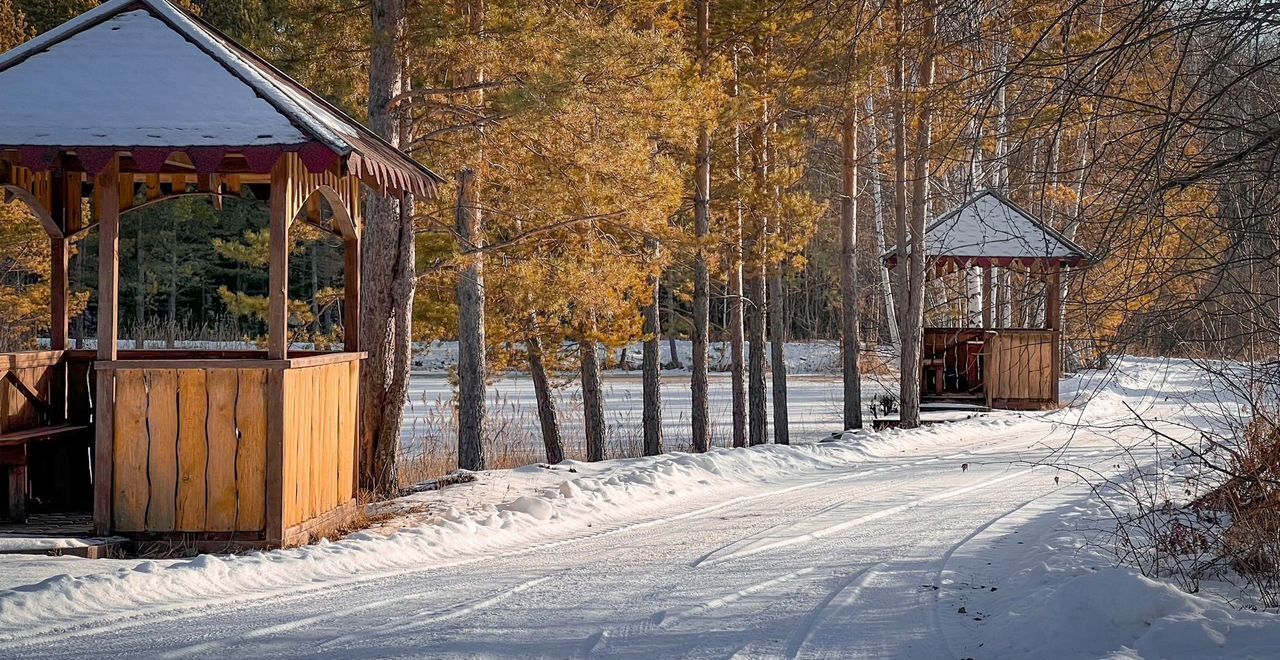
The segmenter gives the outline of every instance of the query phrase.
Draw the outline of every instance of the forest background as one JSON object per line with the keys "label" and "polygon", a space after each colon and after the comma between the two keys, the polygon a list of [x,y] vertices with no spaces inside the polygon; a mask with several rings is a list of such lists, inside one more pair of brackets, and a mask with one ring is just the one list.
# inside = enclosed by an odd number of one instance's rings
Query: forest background
{"label": "forest background", "polygon": [[[733,444],[765,442],[767,344],[821,338],[843,340],[847,426],[859,425],[858,349],[905,345],[903,374],[917,372],[919,328],[970,323],[981,302],[979,277],[971,270],[925,279],[925,264],[887,271],[878,257],[894,244],[919,244],[928,221],[987,188],[1002,193],[1090,251],[1096,264],[1063,277],[1064,360],[1070,370],[1117,351],[1268,361],[1280,351],[1280,219],[1276,178],[1280,3],[1116,0],[639,1],[190,0],[184,6],[335,103],[447,178],[438,198],[375,207],[369,218],[394,234],[369,248],[414,256],[412,262],[371,287],[370,326],[395,333],[395,300],[411,301],[411,331],[373,346],[374,397],[365,401],[365,444],[385,447],[402,414],[390,401],[404,398],[407,340],[462,339],[461,386],[460,464],[483,468],[485,457],[466,452],[483,433],[483,379],[511,368],[543,373],[543,383],[580,377],[590,436],[601,348],[646,341],[646,371],[656,373],[656,341],[672,337],[692,340],[693,450],[709,447],[706,405],[706,342],[733,344]],[[121,336],[135,341],[258,340],[265,332],[266,208],[250,191],[218,213],[206,199],[175,200],[128,215],[122,225]],[[0,205],[0,351],[34,347],[48,326],[47,239],[19,204]],[[294,341],[334,344],[341,333],[341,246],[304,232],[292,247],[291,323]],[[0,0],[0,52],[93,7],[95,0]],[[1013,326],[1038,326],[1046,314],[1041,280],[1012,267],[996,274],[993,296],[999,319]],[[72,338],[95,336],[96,239],[92,234],[71,256]],[[394,482],[391,462],[367,474],[367,484]],[[772,396],[785,398],[785,373],[773,369]],[[646,451],[661,451],[661,437],[646,437]]]}

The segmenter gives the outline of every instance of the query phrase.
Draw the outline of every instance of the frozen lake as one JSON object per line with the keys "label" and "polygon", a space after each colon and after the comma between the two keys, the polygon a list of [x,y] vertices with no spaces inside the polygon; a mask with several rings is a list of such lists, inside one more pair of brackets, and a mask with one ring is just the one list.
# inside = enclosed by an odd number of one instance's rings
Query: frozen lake
{"label": "frozen lake", "polygon": [[[494,467],[507,463],[524,464],[542,459],[541,441],[532,382],[526,374],[516,373],[504,377],[488,386],[489,455],[498,460]],[[453,388],[446,374],[414,373],[411,383],[410,401],[406,411],[402,438],[408,456],[428,454],[444,457],[454,454],[456,439],[453,410]],[[814,441],[841,429],[840,377],[832,375],[797,375],[788,377],[789,428],[793,441]],[[637,455],[641,446],[642,384],[639,372],[608,372],[605,376],[605,408],[608,456]],[[664,448],[669,451],[684,451],[690,449],[690,378],[687,372],[663,373],[662,389]],[[567,381],[555,391],[567,457],[580,459],[583,454],[581,390],[576,381]],[[727,373],[711,373],[709,381],[709,403],[712,420],[713,444],[723,447],[731,442],[731,383]],[[896,389],[896,381],[868,378],[864,385],[864,401],[890,388]]]}

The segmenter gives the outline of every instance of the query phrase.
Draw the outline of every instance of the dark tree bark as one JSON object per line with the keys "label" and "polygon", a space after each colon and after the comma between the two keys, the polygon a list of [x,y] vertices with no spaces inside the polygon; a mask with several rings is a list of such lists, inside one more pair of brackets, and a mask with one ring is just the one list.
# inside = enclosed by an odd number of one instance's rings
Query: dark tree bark
{"label": "dark tree bark", "polygon": [[[747,321],[749,337],[748,397],[749,401],[749,442],[752,446],[767,443],[767,407],[765,387],[767,303],[767,254],[766,239],[768,231],[768,215],[758,211],[758,221],[752,232],[750,277],[748,283],[751,306]],[[767,122],[763,117],[753,136],[753,149],[755,157],[756,188],[763,190],[767,180]]]}
{"label": "dark tree bark", "polygon": [[652,293],[651,301],[644,309],[645,336],[642,348],[643,430],[643,450],[645,455],[654,455],[661,454],[663,450],[661,421],[660,332],[659,278],[655,276],[650,278],[649,286]]}
{"label": "dark tree bark", "polygon": [[603,404],[603,391],[597,343],[590,339],[583,339],[579,344],[584,412],[584,420],[587,461],[600,461],[605,459],[605,424]]}
{"label": "dark tree bark", "polygon": [[670,288],[665,291],[668,312],[667,333],[668,345],[670,356],[668,367],[674,369],[683,369],[683,364],[678,353],[678,344],[676,336],[677,314],[675,306],[675,300]]}
{"label": "dark tree bark", "polygon": [[478,251],[482,241],[482,216],[478,204],[478,193],[474,170],[464,169],[459,172],[456,217],[456,232],[462,251],[472,253],[463,257],[457,281],[457,300],[459,308],[458,407],[458,460],[460,469],[477,471],[485,469],[485,456],[483,442],[485,419],[485,375],[486,367],[484,315],[485,299],[483,276],[483,253]]}
{"label": "dark tree bark", "polygon": [[[710,287],[706,248],[710,232],[709,226],[711,170],[711,153],[709,131],[705,123],[699,128],[694,185],[695,244],[691,390],[692,451],[705,452],[710,448],[710,438],[708,399],[708,340]],[[709,14],[710,0],[698,0],[696,4],[698,53],[701,64],[701,74],[704,79],[709,75]]]}
{"label": "dark tree bark", "polygon": [[[912,158],[910,221],[910,237],[905,236],[907,227],[906,210],[906,130],[905,107],[900,107],[895,120],[895,161],[899,223],[899,246],[909,245],[905,271],[899,265],[899,282],[906,304],[900,318],[900,334],[902,341],[901,361],[900,416],[902,428],[914,428],[920,426],[920,398],[921,350],[925,286],[924,269],[924,232],[928,208],[932,110],[928,95],[920,96]],[[925,1],[922,32],[923,46],[918,72],[917,90],[929,90],[933,84],[935,69],[933,41],[936,27],[936,14],[932,2]],[[899,94],[905,97],[906,52],[899,53],[895,76]],[[899,11],[897,29],[903,30],[902,19]]]}
{"label": "dark tree bark", "polygon": [[859,334],[859,304],[860,292],[857,279],[856,226],[857,164],[857,109],[849,99],[842,122],[841,199],[841,336],[843,387],[843,420],[845,429],[858,429],[862,427],[862,412],[859,356],[861,344]]}
{"label": "dark tree bark", "polygon": [[[362,262],[368,265],[362,272],[362,301],[361,348],[369,354],[361,368],[361,487],[387,496],[398,489],[396,465],[403,411],[407,395],[411,350],[411,309],[415,286],[415,244],[410,195],[403,204],[393,198],[370,196],[362,242]],[[396,146],[405,134],[398,116],[392,114],[389,100],[403,91],[404,63],[397,53],[406,25],[404,0],[373,0],[371,6],[372,42],[369,79],[369,125],[372,130]]]}
{"label": "dark tree bark", "polygon": [[525,341],[530,374],[534,387],[540,426],[548,464],[555,464],[564,461],[564,452],[557,411],[545,365],[545,359],[540,339],[535,333]]}

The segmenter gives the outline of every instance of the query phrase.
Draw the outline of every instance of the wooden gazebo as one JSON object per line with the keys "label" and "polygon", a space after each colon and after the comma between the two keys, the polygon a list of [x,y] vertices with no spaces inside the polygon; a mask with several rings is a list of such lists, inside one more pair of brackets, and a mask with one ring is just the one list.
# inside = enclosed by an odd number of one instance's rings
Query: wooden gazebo
{"label": "wooden gazebo", "polygon": [[[1044,409],[1059,405],[1059,381],[1061,373],[1061,330],[1060,305],[1062,268],[1086,268],[1093,259],[1082,248],[1000,194],[984,190],[932,223],[925,231],[926,277],[938,277],[975,267],[982,269],[981,328],[962,323],[954,327],[927,327],[923,330],[921,401],[931,403],[966,403],[1013,409]],[[1029,328],[1001,327],[992,312],[992,268],[1017,269],[1044,281],[1044,327]],[[891,268],[896,264],[897,252],[892,250],[884,259]]]}
{"label": "wooden gazebo", "polygon": [[[341,523],[355,509],[359,426],[361,194],[364,186],[382,194],[433,195],[439,178],[314,94],[197,18],[163,0],[113,0],[0,56],[0,184],[6,200],[22,200],[44,227],[52,243],[51,349],[0,356],[0,473],[8,477],[7,517],[23,519],[32,487],[61,494],[66,507],[91,507],[95,532],[213,544],[276,546],[304,542],[312,533]],[[120,350],[117,343],[120,216],[162,198],[209,195],[216,203],[248,186],[270,191],[269,339],[265,351]],[[345,250],[344,351],[328,353],[290,351],[287,307],[289,230],[294,222],[307,222],[341,237]],[[96,351],[68,350],[68,257],[70,246],[96,228],[100,245]],[[72,448],[58,455],[80,457],[86,469],[45,470],[31,463],[51,444]],[[39,483],[31,474],[55,474],[55,483]]]}

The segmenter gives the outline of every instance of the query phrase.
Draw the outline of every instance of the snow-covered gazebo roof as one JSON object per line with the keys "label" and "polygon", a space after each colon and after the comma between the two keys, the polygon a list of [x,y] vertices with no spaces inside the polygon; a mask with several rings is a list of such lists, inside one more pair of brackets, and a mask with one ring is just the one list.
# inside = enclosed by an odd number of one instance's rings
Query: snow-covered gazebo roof
{"label": "snow-covered gazebo roof", "polygon": [[0,150],[18,150],[23,165],[35,171],[47,170],[62,152],[79,161],[79,170],[96,174],[117,151],[131,153],[123,167],[138,172],[161,172],[173,151],[185,152],[195,172],[229,171],[225,157],[247,172],[266,173],[281,153],[295,152],[311,172],[330,171],[340,160],[346,174],[354,175],[377,187],[421,194],[432,194],[439,177],[318,96],[199,19],[164,0],[112,0],[0,56]]}
{"label": "snow-covered gazebo roof", "polygon": [[[1089,264],[1093,259],[1085,250],[1000,194],[992,191],[982,191],[960,206],[937,219],[926,229],[925,250],[927,257],[940,267],[999,266],[1005,267],[1017,264],[1028,267],[1039,265],[1081,267]],[[885,254],[885,260],[892,265],[898,256],[896,247]]]}

